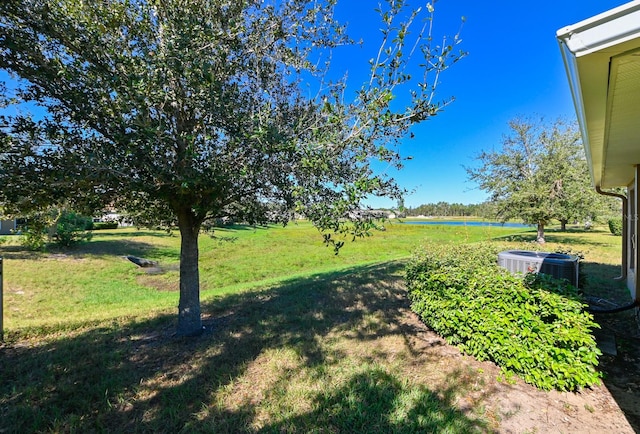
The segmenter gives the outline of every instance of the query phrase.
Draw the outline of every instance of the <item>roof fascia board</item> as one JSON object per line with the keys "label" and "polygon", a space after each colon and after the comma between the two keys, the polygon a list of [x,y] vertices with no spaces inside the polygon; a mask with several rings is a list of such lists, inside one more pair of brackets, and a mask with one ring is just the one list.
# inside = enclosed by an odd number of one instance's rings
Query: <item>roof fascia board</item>
{"label": "roof fascia board", "polygon": [[557,38],[564,41],[570,51],[577,57],[583,56],[635,38],[640,37],[640,0],[635,0],[628,3],[572,25],[559,29],[556,33]]}

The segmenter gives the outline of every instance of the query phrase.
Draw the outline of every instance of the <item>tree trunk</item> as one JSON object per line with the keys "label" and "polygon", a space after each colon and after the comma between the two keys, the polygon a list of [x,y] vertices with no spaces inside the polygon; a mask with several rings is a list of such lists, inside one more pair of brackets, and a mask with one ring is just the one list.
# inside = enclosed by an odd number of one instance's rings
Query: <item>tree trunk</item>
{"label": "tree trunk", "polygon": [[561,231],[566,231],[566,226],[568,221],[566,220],[560,220],[561,226]]}
{"label": "tree trunk", "polygon": [[178,211],[178,224],[181,236],[180,269],[180,294],[178,310],[178,318],[177,335],[190,337],[199,335],[203,331],[201,319],[199,277],[199,254],[198,239],[200,224],[195,218],[191,209]]}
{"label": "tree trunk", "polygon": [[537,226],[537,241],[539,244],[543,244],[545,243],[544,232],[544,224],[542,223],[538,223]]}

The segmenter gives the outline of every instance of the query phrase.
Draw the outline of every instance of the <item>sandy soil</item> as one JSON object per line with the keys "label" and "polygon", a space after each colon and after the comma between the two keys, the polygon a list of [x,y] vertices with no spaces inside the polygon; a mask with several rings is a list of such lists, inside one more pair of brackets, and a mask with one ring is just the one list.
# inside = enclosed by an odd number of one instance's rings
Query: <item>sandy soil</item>
{"label": "sandy soil", "polygon": [[500,371],[493,363],[481,362],[460,354],[455,348],[448,346],[416,319],[414,325],[419,331],[415,338],[423,343],[413,342],[416,347],[423,347],[423,351],[439,351],[441,356],[458,359],[453,363],[466,365],[483,377],[477,380],[482,386],[457,404],[464,409],[466,399],[470,407],[479,403],[485,407],[486,414],[492,422],[492,428],[501,433],[629,433],[640,432],[640,370],[637,365],[640,360],[640,338],[631,311],[608,317],[604,316],[597,318],[606,337],[615,336],[617,355],[601,355],[600,366],[604,375],[602,385],[576,393],[548,392],[538,390],[518,379],[510,383],[499,380]]}

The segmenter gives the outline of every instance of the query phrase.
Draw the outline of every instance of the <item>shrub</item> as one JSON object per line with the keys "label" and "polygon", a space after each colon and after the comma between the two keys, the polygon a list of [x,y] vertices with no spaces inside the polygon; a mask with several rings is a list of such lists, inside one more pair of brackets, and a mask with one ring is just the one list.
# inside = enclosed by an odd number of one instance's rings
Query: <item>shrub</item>
{"label": "shrub", "polygon": [[21,230],[21,244],[25,247],[31,250],[44,250],[48,236],[47,232],[48,224],[48,220],[40,214],[34,215],[27,219]]}
{"label": "shrub", "polygon": [[598,383],[600,375],[596,370],[599,352],[591,330],[597,326],[590,314],[586,312],[575,288],[563,280],[558,280],[546,275],[514,276],[497,265],[497,255],[501,249],[497,245],[486,243],[477,245],[447,246],[431,245],[413,256],[406,268],[406,276],[412,308],[426,324],[452,344],[457,345],[462,351],[479,359],[494,361],[508,375],[516,374],[525,381],[542,389],[575,390]]}
{"label": "shrub", "polygon": [[58,219],[56,223],[56,229],[52,238],[57,245],[64,247],[69,247],[83,240],[90,240],[92,236],[91,232],[89,232],[93,225],[91,218],[85,217],[70,211],[63,211]]}
{"label": "shrub", "polygon": [[616,236],[621,236],[623,227],[622,226],[622,219],[620,218],[612,218],[607,221],[609,222],[608,223],[609,229],[612,234]]}
{"label": "shrub", "polygon": [[52,242],[62,247],[69,247],[83,240],[90,240],[92,236],[90,231],[93,224],[91,218],[85,217],[73,212],[55,208],[49,208],[49,209],[31,214],[25,217],[20,229],[21,236],[21,244],[26,247],[33,250],[44,250],[48,242]]}
{"label": "shrub", "polygon": [[117,229],[119,225],[118,222],[114,221],[109,221],[105,222],[94,222],[93,225],[93,230]]}

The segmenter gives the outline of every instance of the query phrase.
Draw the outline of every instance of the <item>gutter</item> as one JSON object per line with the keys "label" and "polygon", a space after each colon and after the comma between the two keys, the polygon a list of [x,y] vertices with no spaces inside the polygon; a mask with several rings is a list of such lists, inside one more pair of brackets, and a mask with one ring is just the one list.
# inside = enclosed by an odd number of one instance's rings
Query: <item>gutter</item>
{"label": "gutter", "polygon": [[638,37],[640,28],[640,0],[635,0],[572,25],[561,28],[556,33],[557,39],[564,42],[570,52],[579,57],[600,51]]}
{"label": "gutter", "polygon": [[590,137],[587,127],[587,123],[584,103],[578,70],[576,55],[572,52],[567,40],[570,36],[567,34],[560,35],[560,31],[558,31],[557,38],[568,79],[570,90],[576,113],[578,124],[580,130],[591,179],[596,182],[596,173],[594,172],[593,161],[591,153]]}

